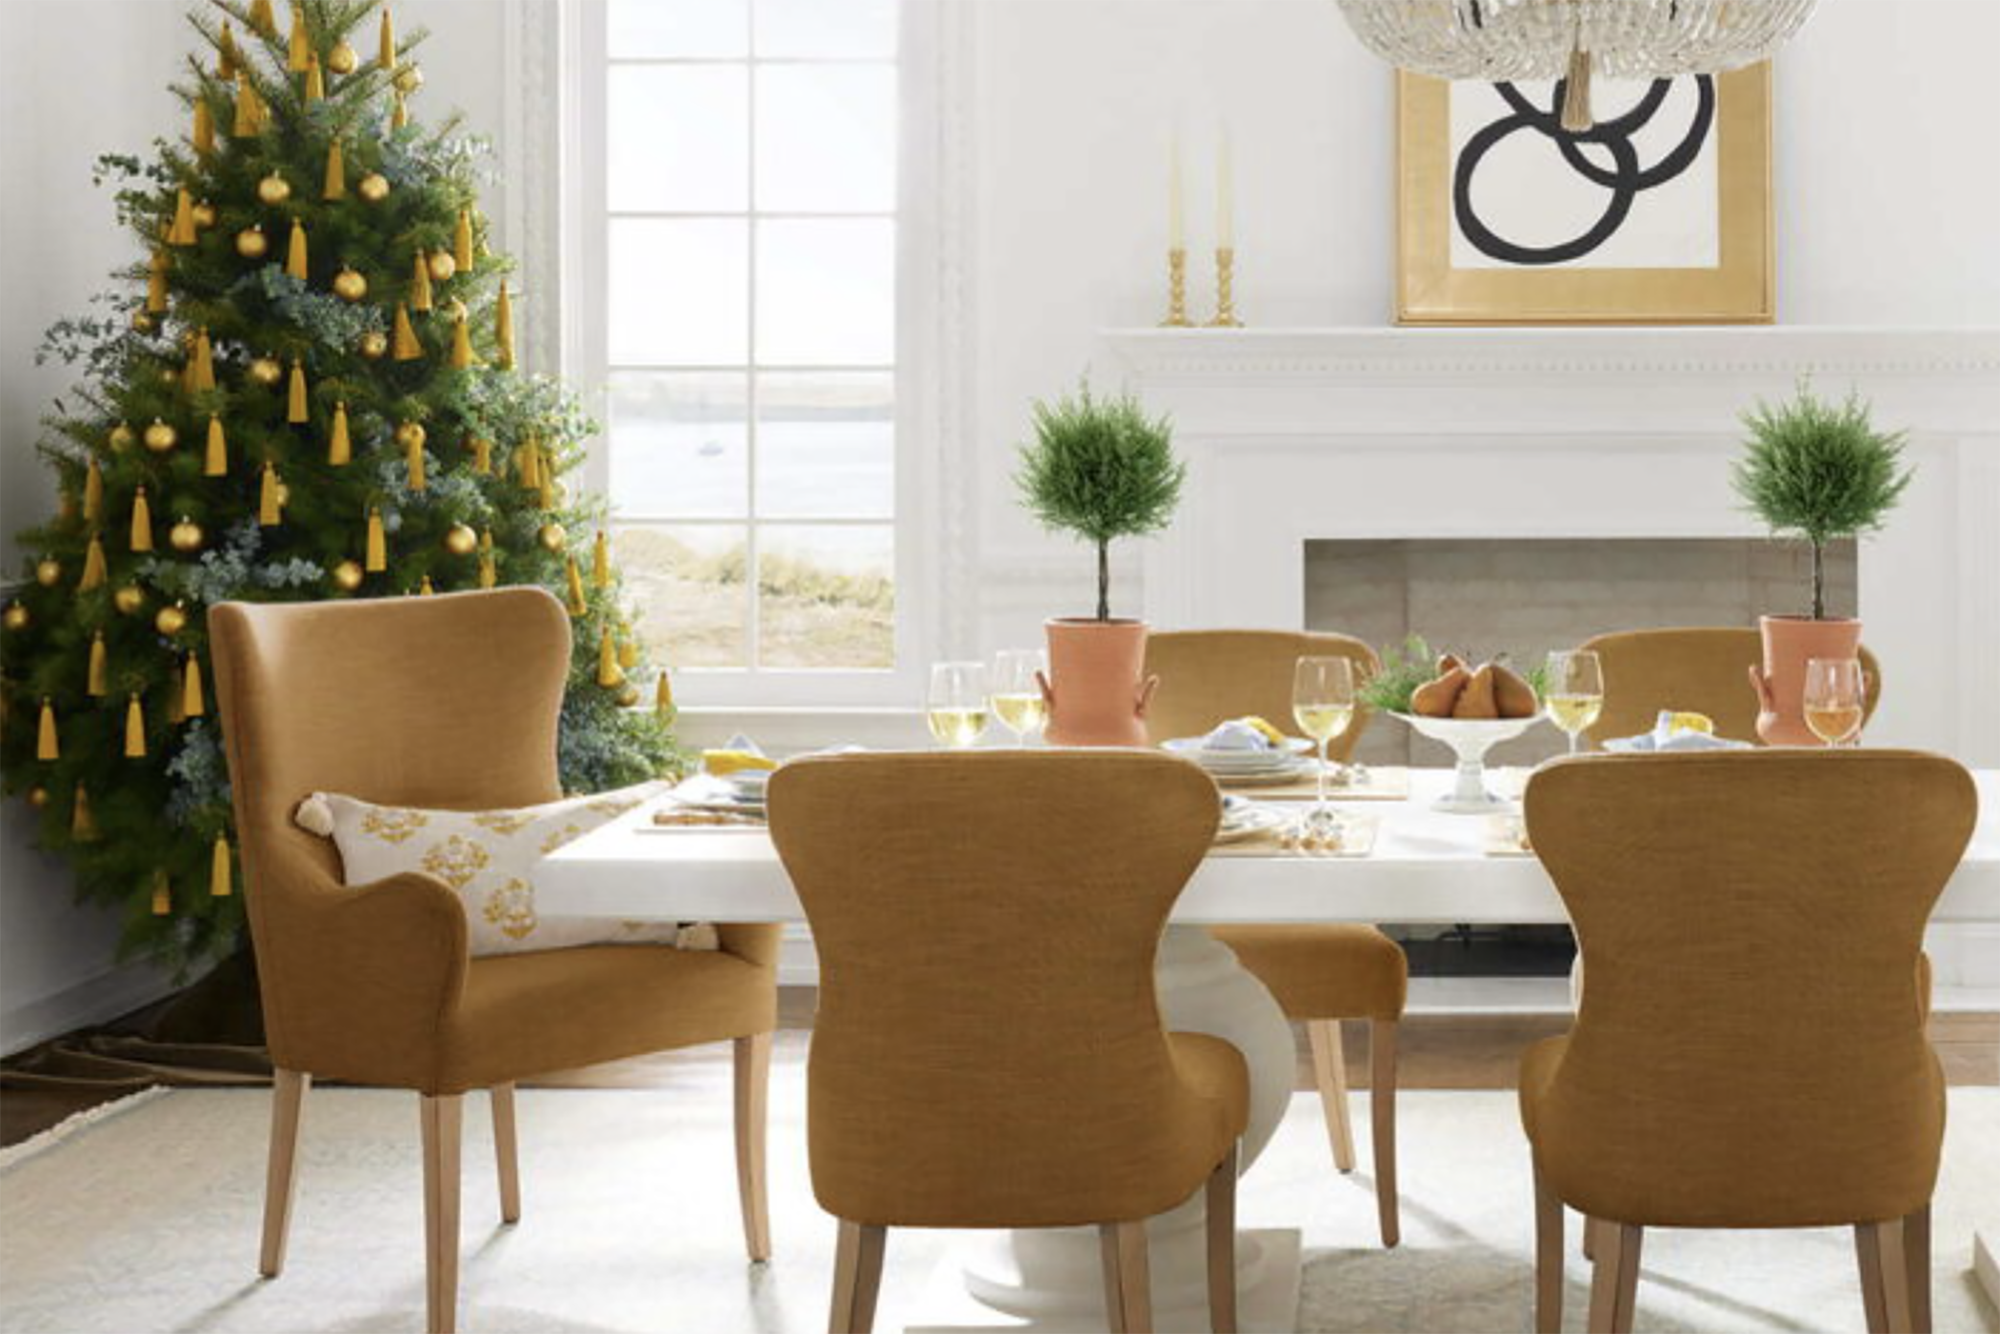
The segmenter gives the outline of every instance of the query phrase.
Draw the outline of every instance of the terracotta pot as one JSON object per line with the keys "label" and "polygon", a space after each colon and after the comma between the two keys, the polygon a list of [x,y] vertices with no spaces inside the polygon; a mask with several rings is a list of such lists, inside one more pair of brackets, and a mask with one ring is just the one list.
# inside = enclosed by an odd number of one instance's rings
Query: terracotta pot
{"label": "terracotta pot", "polygon": [[1765,616],[1760,618],[1763,647],[1763,668],[1751,667],[1750,679],[1760,699],[1760,714],[1756,723],[1758,735],[1769,745],[1823,745],[1803,720],[1803,694],[1808,661],[1814,658],[1847,658],[1858,657],[1862,623],[1856,619],[1815,620],[1796,616]]}
{"label": "terracotta pot", "polygon": [[1158,678],[1142,678],[1147,628],[1143,621],[1058,618],[1046,622],[1050,674],[1041,683],[1050,711],[1045,735],[1051,744],[1066,746],[1144,746],[1148,743],[1145,715]]}

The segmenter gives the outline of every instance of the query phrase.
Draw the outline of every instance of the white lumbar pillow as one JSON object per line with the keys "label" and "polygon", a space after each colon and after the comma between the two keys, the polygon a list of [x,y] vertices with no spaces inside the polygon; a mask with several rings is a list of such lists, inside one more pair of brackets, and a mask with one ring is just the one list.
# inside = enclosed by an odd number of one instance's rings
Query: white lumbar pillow
{"label": "white lumbar pillow", "polygon": [[339,850],[346,885],[364,885],[399,873],[420,872],[440,880],[460,895],[465,907],[472,958],[600,944],[663,944],[691,950],[718,949],[717,935],[712,925],[622,921],[606,918],[544,916],[536,910],[533,866],[557,849],[668,790],[672,784],[661,781],[519,809],[469,812],[382,806],[339,794],[313,793],[297,809],[294,822],[310,832],[331,838]]}

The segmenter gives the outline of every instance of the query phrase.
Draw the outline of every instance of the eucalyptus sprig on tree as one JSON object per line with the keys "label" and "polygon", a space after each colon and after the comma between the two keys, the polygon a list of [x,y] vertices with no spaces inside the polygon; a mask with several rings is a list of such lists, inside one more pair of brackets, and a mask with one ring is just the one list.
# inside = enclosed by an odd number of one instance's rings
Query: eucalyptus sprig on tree
{"label": "eucalyptus sprig on tree", "polygon": [[1853,392],[1839,405],[1819,399],[1807,384],[1801,384],[1794,399],[1774,407],[1761,401],[1741,418],[1749,433],[1744,453],[1734,467],[1732,481],[1737,493],[1777,536],[1796,535],[1810,543],[1812,555],[1812,619],[1825,620],[1824,559],[1828,542],[1878,530],[1910,482],[1914,471],[1902,463],[1905,433],[1878,431],[1871,419],[1869,405]]}
{"label": "eucalyptus sprig on tree", "polygon": [[1114,539],[1156,532],[1170,522],[1185,480],[1186,467],[1173,453],[1169,419],[1149,417],[1136,399],[1126,394],[1104,402],[1094,397],[1086,381],[1073,396],[1034,403],[1035,444],[1020,448],[1020,466],[1015,478],[1025,506],[1050,530],[1069,532],[1096,545],[1098,579],[1096,620],[1109,621],[1109,546]]}

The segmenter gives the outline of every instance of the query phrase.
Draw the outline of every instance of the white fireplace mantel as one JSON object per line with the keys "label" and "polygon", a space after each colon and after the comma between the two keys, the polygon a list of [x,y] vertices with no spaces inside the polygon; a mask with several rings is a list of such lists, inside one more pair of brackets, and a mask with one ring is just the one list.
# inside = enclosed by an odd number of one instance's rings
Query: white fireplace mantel
{"label": "white fireplace mantel", "polygon": [[[1883,533],[1864,541],[1859,564],[1860,612],[1890,682],[1870,740],[1941,748],[1975,765],[2000,765],[2000,402],[2000,330],[1771,329],[1473,329],[1112,330],[1102,335],[1099,368],[1169,415],[1191,476],[1175,526],[1147,550],[1145,612],[1156,626],[1303,624],[1303,544],[1310,539],[1378,537],[1734,537],[1760,532],[1729,489],[1729,465],[1742,437],[1740,414],[1757,400],[1783,397],[1806,377],[1824,394],[1862,393],[1881,424],[1906,430],[1917,478]],[[1893,680],[1922,681],[1923,689],[1896,690]]]}

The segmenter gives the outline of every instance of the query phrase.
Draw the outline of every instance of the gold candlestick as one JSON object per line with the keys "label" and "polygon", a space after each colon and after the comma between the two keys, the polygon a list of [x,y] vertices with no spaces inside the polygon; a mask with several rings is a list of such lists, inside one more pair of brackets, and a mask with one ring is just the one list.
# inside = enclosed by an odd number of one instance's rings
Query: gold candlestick
{"label": "gold candlestick", "polygon": [[1169,308],[1166,318],[1161,321],[1161,327],[1192,327],[1192,322],[1187,313],[1186,296],[1186,252],[1184,247],[1174,246],[1169,249]]}
{"label": "gold candlestick", "polygon": [[1214,318],[1209,321],[1209,327],[1243,327],[1235,311],[1233,293],[1234,247],[1224,246],[1216,249],[1217,285],[1217,310]]}

